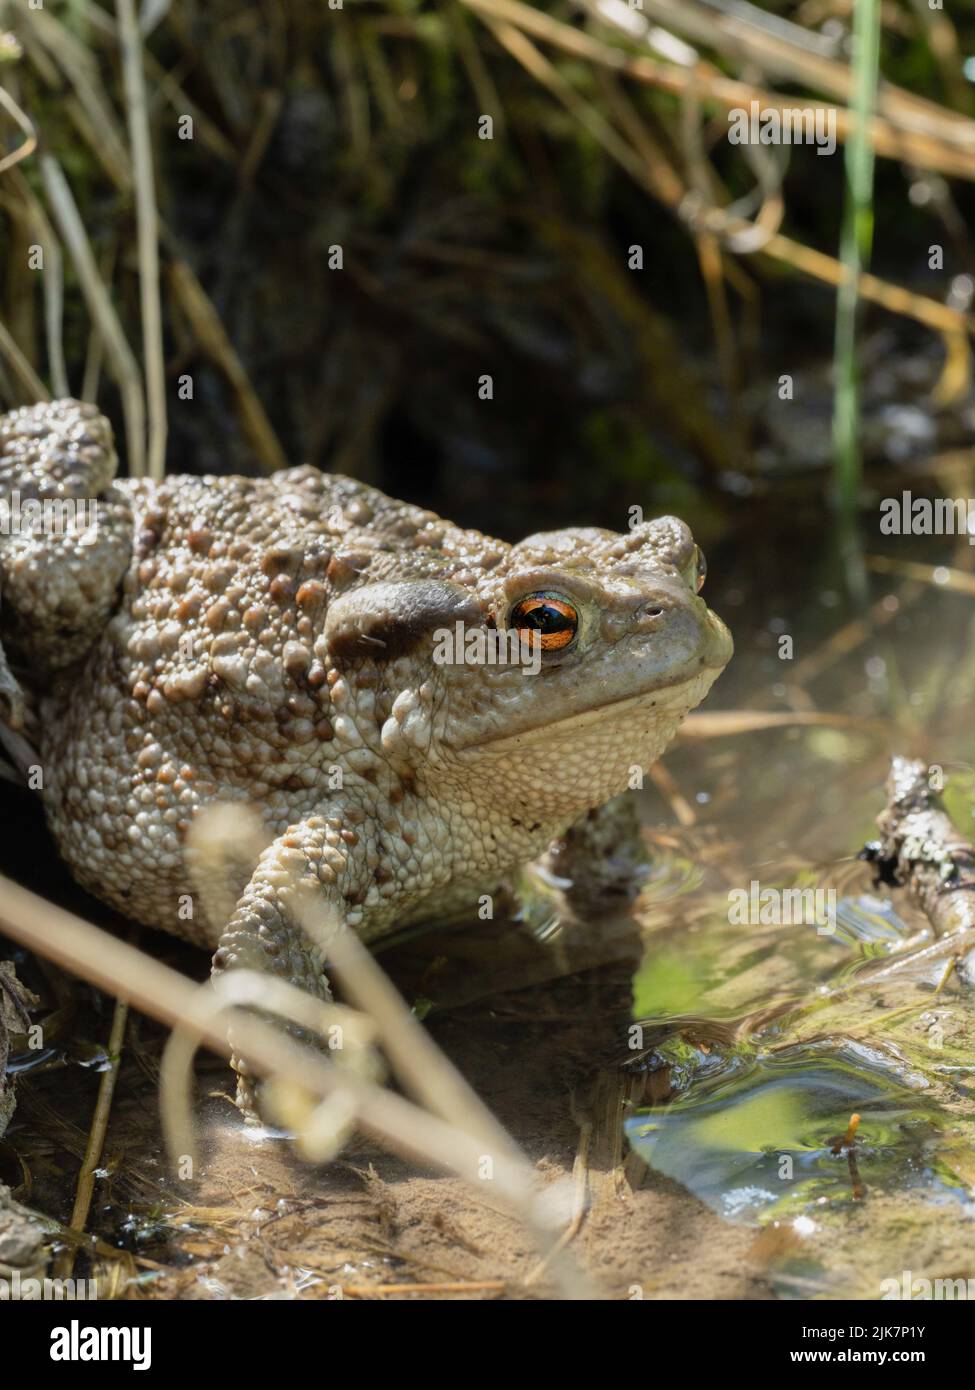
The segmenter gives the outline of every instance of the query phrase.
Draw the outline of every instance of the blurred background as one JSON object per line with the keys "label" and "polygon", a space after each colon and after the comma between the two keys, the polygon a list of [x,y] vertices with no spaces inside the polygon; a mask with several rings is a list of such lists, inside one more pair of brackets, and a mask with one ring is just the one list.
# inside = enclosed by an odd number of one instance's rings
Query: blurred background
{"label": "blurred background", "polygon": [[[682,512],[709,543],[757,516],[791,548],[798,527],[829,548],[822,506],[839,491],[848,510],[874,506],[895,473],[915,480],[967,470],[975,423],[967,350],[975,260],[968,228],[975,163],[975,9],[898,0],[860,5],[865,72],[851,68],[853,0],[750,4],[735,0],[573,0],[527,6],[516,0],[343,0],[143,0],[137,19],[145,53],[149,149],[128,139],[124,41],[113,5],[51,0],[42,7],[0,2],[0,77],[7,167],[0,179],[0,319],[5,327],[0,390],[7,404],[34,398],[37,377],[54,393],[96,395],[123,438],[143,365],[136,190],[148,156],[159,221],[160,354],[168,418],[165,460],[169,471],[251,473],[299,461],[349,473],[504,537],[579,521],[622,527],[625,506]],[[857,348],[865,486],[840,473],[833,433],[834,388],[857,390],[849,358],[833,370],[844,220],[862,212],[860,250],[875,275],[861,301]],[[811,145],[733,145],[728,114],[752,103],[833,107],[840,141],[828,158]],[[859,145],[876,170],[851,192],[845,172],[859,104],[876,112]],[[108,333],[92,307],[100,296],[114,321]],[[879,81],[871,74],[870,34],[879,42]],[[483,375],[493,378],[493,400],[478,396]]]}

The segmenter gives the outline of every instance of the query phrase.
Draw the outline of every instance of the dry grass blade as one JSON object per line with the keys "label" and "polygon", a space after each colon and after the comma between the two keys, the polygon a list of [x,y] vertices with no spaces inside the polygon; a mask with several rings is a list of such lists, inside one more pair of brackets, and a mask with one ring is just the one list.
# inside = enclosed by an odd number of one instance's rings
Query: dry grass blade
{"label": "dry grass blade", "polygon": [[[224,1058],[232,1055],[224,1016],[218,1021],[214,1019],[212,993],[137,949],[0,877],[0,924],[5,935],[170,1027],[179,1027],[200,1037],[206,1046]],[[472,1136],[390,1092],[329,1064],[321,1054],[294,1042],[277,1028],[239,1010],[233,1012],[234,1047],[246,1052],[250,1065],[265,1076],[278,1076],[324,1100],[340,1092],[353,1097],[358,1126],[408,1158],[454,1172],[479,1192],[483,1192],[484,1143],[480,1136]],[[544,1254],[552,1243],[548,1204],[540,1204],[535,1173],[525,1160],[511,1161],[507,1149],[491,1154],[493,1188],[537,1237]],[[552,1269],[562,1297],[587,1297],[589,1285],[562,1259]]]}
{"label": "dry grass blade", "polygon": [[60,242],[41,204],[27,180],[18,169],[14,177],[14,185],[22,199],[44,255],[44,269],[41,278],[45,310],[45,325],[48,365],[52,389],[55,399],[70,395],[63,342],[64,279],[62,252]]}
{"label": "dry grass blade", "polygon": [[505,126],[504,106],[500,93],[473,37],[466,16],[449,0],[441,9],[459,58],[465,70],[482,112],[494,112],[495,132],[496,137],[503,134]]}
{"label": "dry grass blade", "polygon": [[654,785],[667,802],[675,818],[680,825],[687,827],[697,824],[697,817],[693,807],[684,796],[673,777],[661,760],[649,767],[648,776]]}
{"label": "dry grass blade", "polygon": [[[128,1012],[127,1004],[116,1000],[108,1046],[108,1067],[101,1073],[96,1103],[84,1156],[78,1178],[75,1200],[69,1227],[78,1237],[83,1238],[94,1194],[96,1170],[101,1160],[120,1063]],[[77,1246],[69,1244],[59,1253],[54,1271],[59,1278],[71,1277]]]}
{"label": "dry grass blade", "polygon": [[[143,55],[147,71],[155,91],[164,96],[172,111],[179,117],[190,116],[193,122],[194,136],[199,138],[201,144],[222,161],[231,164],[236,164],[239,157],[238,151],[222,132],[219,127],[186,92],[172,72],[161,65],[146,48]],[[105,15],[107,33],[114,33],[109,15]]]}
{"label": "dry grass blade", "polygon": [[156,204],[147,101],[142,61],[142,45],[133,0],[117,0],[118,19],[136,196],[138,252],[146,387],[149,420],[148,475],[159,480],[164,476],[167,423]]}
{"label": "dry grass blade", "polygon": [[[374,1022],[392,1064],[404,1086],[436,1116],[482,1142],[492,1165],[498,1158],[517,1167],[525,1161],[513,1141],[455,1067],[430,1038],[361,941],[351,932],[337,929],[324,906],[303,913],[301,924],[323,952],[327,950],[329,963],[348,996]],[[543,1266],[551,1268],[561,1286],[567,1287],[577,1282],[573,1269],[562,1263],[563,1239],[552,1242],[550,1224],[533,1206],[527,1212],[528,1223],[543,1254]]]}
{"label": "dry grass blade", "polygon": [[[78,394],[82,401],[97,402],[100,378],[104,355],[104,340],[95,325],[90,330],[81,387]],[[106,282],[111,278],[106,274]]]}
{"label": "dry grass blade", "polygon": [[[637,22],[648,27],[652,20],[744,66],[751,66],[773,79],[786,78],[812,90],[818,90],[846,104],[853,94],[850,65],[814,50],[810,33],[793,24],[790,35],[782,34],[783,21],[778,19],[777,32],[773,32],[763,11],[739,0],[733,12],[719,13],[716,6],[696,0],[641,0]],[[975,126],[967,117],[887,82],[878,96],[878,109],[897,130],[922,135],[975,154]],[[634,33],[632,11],[620,0],[575,0],[581,7],[626,32]]]}
{"label": "dry grass blade", "polygon": [[866,562],[867,568],[879,573],[896,574],[940,588],[975,596],[975,577],[958,569],[944,566],[934,566],[918,562],[901,561],[882,556],[868,556]]}
{"label": "dry grass blade", "polygon": [[927,0],[910,0],[920,28],[924,34],[931,53],[938,65],[945,88],[952,103],[960,111],[970,115],[975,105],[972,89],[964,73],[964,55],[952,20],[943,11],[939,11]]}
{"label": "dry grass blade", "polygon": [[36,373],[8,330],[4,323],[0,320],[0,352],[25,390],[29,401],[50,401],[50,395],[44,383]]}
{"label": "dry grass blade", "polygon": [[361,1011],[373,1019],[394,1067],[407,1090],[441,1118],[483,1139],[494,1152],[507,1152],[512,1161],[519,1155],[512,1141],[466,1081],[430,1038],[363,944],[350,931],[335,932],[322,915],[308,917],[302,924],[323,950],[327,944],[330,964],[346,993]]}
{"label": "dry grass blade", "polygon": [[[342,1006],[324,1003],[282,980],[241,969],[228,972],[213,983],[211,1017],[215,1023],[235,1007],[257,1007],[299,1024],[313,1034],[323,1036],[334,1026],[342,1030],[344,1044],[355,1053],[371,1049],[377,1029],[368,1018]],[[164,1048],[159,1073],[161,1110],[164,1138],[169,1153],[189,1157],[195,1167],[196,1149],[191,1113],[192,1097],[192,1062],[202,1040],[200,1033],[176,1027]]]}
{"label": "dry grass blade", "polygon": [[90,314],[101,332],[121,394],[125,423],[129,472],[134,477],[143,476],[145,469],[145,411],[141,374],[112,303],[111,297],[101,278],[76,204],[62,170],[51,155],[42,155],[40,162],[44,189],[63,240],[72,258]]}
{"label": "dry grass blade", "polygon": [[431,1294],[448,1293],[503,1292],[507,1286],[503,1281],[456,1281],[439,1283],[416,1283],[359,1285],[342,1285],[343,1297],[352,1297],[371,1300],[387,1295]]}
{"label": "dry grass blade", "polygon": [[580,123],[636,181],[645,184],[646,180],[640,159],[596,108],[582,98],[560,72],[517,27],[488,20],[489,27],[498,40],[527,71],[561,101]]}
{"label": "dry grass blade", "polygon": [[169,268],[170,283],[180,307],[190,324],[204,353],[220,368],[234,391],[243,428],[262,466],[270,472],[287,467],[288,460],[259,399],[211,301],[189,265],[182,261],[175,261]]}
{"label": "dry grass blade", "polygon": [[53,392],[55,399],[69,397],[70,391],[63,342],[64,286],[63,259],[58,240],[50,228],[50,235],[46,241],[45,271],[42,282],[44,295],[46,340],[47,344],[48,368]]}
{"label": "dry grass blade", "polygon": [[67,26],[44,9],[24,6],[22,12],[24,19],[19,31],[34,66],[48,85],[57,90],[63,87],[62,73],[74,89],[64,98],[65,109],[95,157],[117,188],[129,189],[132,178],[123,137],[116,114],[104,91],[94,55],[73,35]]}
{"label": "dry grass blade", "polygon": [[0,173],[4,172],[32,154],[37,147],[37,135],[33,124],[2,85],[0,85],[0,105],[12,118],[24,133],[26,138],[22,145],[0,159]]}
{"label": "dry grass blade", "polygon": [[875,731],[882,727],[879,722],[847,715],[817,711],[773,712],[757,710],[738,710],[690,714],[685,720],[678,734],[680,738],[707,739],[796,726],[821,726],[866,731]]}
{"label": "dry grass blade", "polygon": [[[725,76],[720,70],[701,61],[692,68],[684,68],[613,46],[537,10],[519,0],[461,0],[484,18],[511,24],[571,54],[606,66],[620,74],[681,97],[696,89],[705,103],[720,110],[749,109],[751,101],[757,101],[763,110],[825,109],[835,113],[837,139],[846,141],[855,123],[851,111],[826,102],[806,100]],[[878,116],[871,122],[869,135],[878,156],[975,181],[975,124],[960,118],[973,132],[971,148],[961,146],[942,131],[935,135],[896,126],[889,120]],[[635,25],[647,22],[625,5],[617,5],[600,16],[632,41]]]}
{"label": "dry grass blade", "polygon": [[[529,33],[579,58],[584,58],[683,98],[693,97],[725,109],[746,108],[756,100],[764,110],[811,109],[823,105],[788,97],[730,79],[701,63],[689,71],[646,57],[633,57],[516,0],[462,0],[480,16],[511,52],[572,110],[634,180],[664,201],[687,220],[693,231],[718,235],[730,251],[765,254],[833,287],[842,285],[844,270],[837,259],[718,206],[703,207],[700,197],[675,200],[676,189],[672,178],[661,182],[658,163],[645,163],[598,112],[592,111],[558,71],[524,37]],[[950,348],[945,377],[936,390],[942,404],[965,388],[969,375],[967,335],[975,330],[973,316],[865,273],[858,280],[858,295],[896,314],[915,319],[943,335]],[[876,118],[869,128],[876,153],[975,180],[975,153],[960,155],[953,150],[950,159],[940,157],[928,138],[885,129]],[[835,113],[838,139],[847,140],[853,128],[852,112],[830,107]],[[924,148],[913,148],[911,140],[924,141]],[[614,20],[631,35],[633,27]],[[774,216],[774,199],[765,203]]]}

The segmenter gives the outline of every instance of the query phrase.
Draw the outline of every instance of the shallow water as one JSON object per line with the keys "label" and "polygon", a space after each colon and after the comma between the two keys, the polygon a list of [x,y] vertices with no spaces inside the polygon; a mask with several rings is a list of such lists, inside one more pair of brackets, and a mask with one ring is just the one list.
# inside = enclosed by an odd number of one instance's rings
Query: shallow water
{"label": "shallow water", "polygon": [[[713,567],[708,599],[735,630],[738,658],[715,688],[700,725],[667,756],[671,810],[686,823],[669,827],[655,788],[642,794],[654,869],[634,909],[640,947],[632,977],[632,1028],[621,1022],[617,1063],[650,1074],[653,1104],[629,1106],[622,1121],[629,1142],[650,1168],[682,1185],[724,1219],[782,1233],[767,1248],[767,1276],[778,1295],[880,1297],[887,1277],[973,1277],[975,1201],[975,1010],[970,979],[950,970],[950,941],[934,951],[931,928],[900,893],[877,886],[856,853],[873,832],[891,754],[921,756],[945,769],[947,802],[963,835],[972,835],[975,782],[970,712],[975,682],[972,598],[945,583],[874,574],[866,603],[859,609],[814,572],[824,557],[798,554],[783,601],[782,586],[763,588],[761,553],[744,546]],[[479,980],[490,993],[623,958],[635,943],[622,915],[582,923],[534,901],[535,931],[493,938],[487,975],[464,974],[466,989],[458,993],[444,977],[442,1005],[477,999]],[[720,706],[832,720],[712,737],[707,717]],[[924,558],[934,566],[971,566],[971,550],[946,541]],[[795,921],[768,890],[806,890],[806,920]],[[484,950],[483,934],[466,964],[476,966]]]}
{"label": "shallow water", "polygon": [[[692,857],[695,837],[705,849],[715,834],[721,850],[703,884],[663,907],[649,894],[641,915],[650,936],[634,979],[634,1016],[659,1033],[638,1064],[662,1071],[672,1089],[667,1103],[634,1110],[625,1120],[629,1140],[651,1167],[679,1181],[729,1220],[789,1227],[813,1247],[823,1293],[880,1296],[879,1283],[830,1268],[854,1207],[861,1204],[867,1225],[858,1231],[862,1271],[925,1273],[921,1230],[948,1203],[955,1217],[930,1278],[975,1271],[967,1224],[975,1215],[972,1076],[975,1065],[975,1011],[970,983],[946,972],[951,950],[931,951],[932,931],[901,893],[874,888],[869,867],[852,859],[880,809],[887,759],[895,751],[924,757],[945,768],[947,801],[963,836],[973,834],[971,600],[939,584],[924,586],[875,577],[863,628],[827,588],[798,610],[773,613],[745,631],[744,646],[764,654],[785,632],[794,635],[795,661],[739,660],[732,680],[738,705],[828,712],[876,722],[874,728],[808,727],[743,735],[680,751],[670,762],[677,784],[699,812],[699,824],[684,831],[683,856]],[[763,922],[753,907],[760,887],[832,892],[832,921]],[[750,897],[745,923],[728,921],[731,894]],[[899,1200],[898,1217],[870,1218],[872,1200]],[[827,1217],[835,1228],[827,1241],[813,1239]],[[852,1144],[842,1142],[853,1114],[860,1118]],[[847,626],[846,650],[830,635]],[[797,1254],[789,1247],[784,1267],[794,1272]],[[967,545],[953,562],[971,564]],[[953,563],[943,550],[933,563]],[[664,1021],[673,1033],[659,1041]],[[881,967],[897,960],[896,975]]]}

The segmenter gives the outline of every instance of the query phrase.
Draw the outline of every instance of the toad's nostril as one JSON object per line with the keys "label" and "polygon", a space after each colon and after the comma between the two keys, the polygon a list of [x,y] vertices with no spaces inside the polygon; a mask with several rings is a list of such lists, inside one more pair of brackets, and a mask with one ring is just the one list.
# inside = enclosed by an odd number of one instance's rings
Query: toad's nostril
{"label": "toad's nostril", "polygon": [[639,632],[648,632],[658,629],[665,610],[664,606],[658,602],[649,602],[640,606],[633,615],[632,628]]}

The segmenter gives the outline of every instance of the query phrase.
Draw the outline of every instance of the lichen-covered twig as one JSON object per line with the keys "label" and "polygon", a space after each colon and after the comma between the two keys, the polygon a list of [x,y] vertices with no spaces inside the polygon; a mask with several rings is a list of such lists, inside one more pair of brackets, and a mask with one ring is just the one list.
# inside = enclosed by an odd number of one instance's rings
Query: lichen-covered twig
{"label": "lichen-covered twig", "polygon": [[865,847],[860,856],[876,865],[879,880],[893,887],[905,886],[914,902],[925,915],[939,937],[975,931],[975,846],[960,834],[942,805],[931,769],[923,761],[894,757],[886,786],[887,804],[877,821],[882,836]]}

